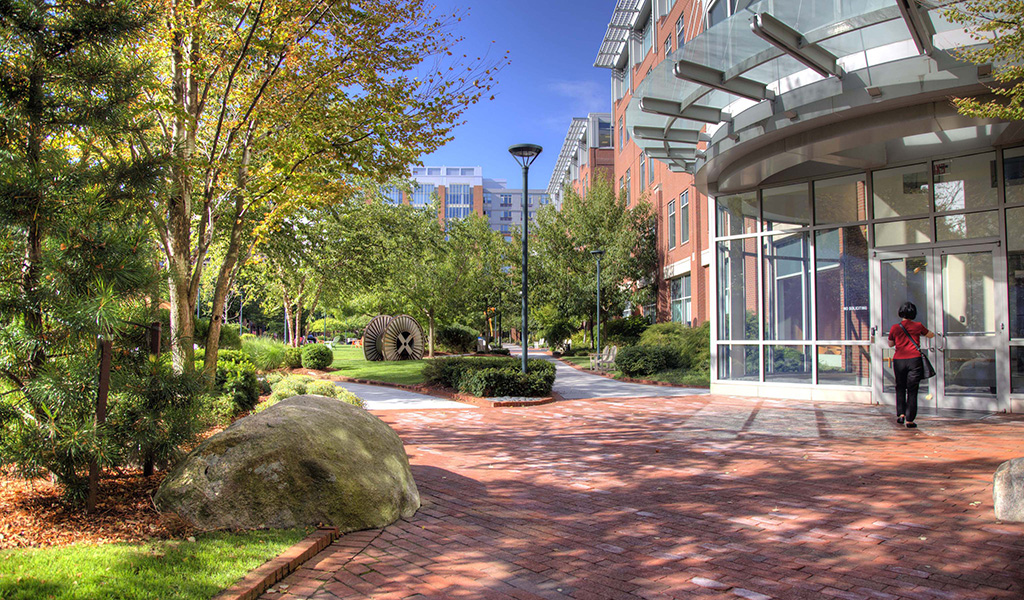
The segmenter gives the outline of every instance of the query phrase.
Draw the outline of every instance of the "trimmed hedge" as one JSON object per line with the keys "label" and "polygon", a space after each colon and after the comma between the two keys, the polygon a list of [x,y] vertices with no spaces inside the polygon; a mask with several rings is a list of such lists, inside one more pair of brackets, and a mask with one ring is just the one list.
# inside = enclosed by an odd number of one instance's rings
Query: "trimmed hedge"
{"label": "trimmed hedge", "polygon": [[333,351],[323,344],[307,344],[301,347],[301,365],[305,368],[321,370],[331,365],[334,359]]}
{"label": "trimmed hedge", "polygon": [[302,366],[302,357],[301,348],[290,346],[286,348],[284,356],[284,366],[291,368],[297,368]]}
{"label": "trimmed hedge", "polygon": [[331,397],[337,397],[337,387],[333,382],[324,380],[317,380],[307,384],[306,389],[307,394],[317,395]]}
{"label": "trimmed hedge", "polygon": [[510,357],[453,357],[432,360],[427,363],[423,370],[423,374],[427,381],[457,389],[461,392],[481,397],[498,396],[549,396],[555,377],[555,365],[543,359],[532,359],[528,361],[526,374],[520,373],[521,359]]}
{"label": "trimmed hedge", "polygon": [[467,327],[458,324],[439,328],[435,334],[435,342],[441,347],[450,352],[457,353],[470,353],[476,350],[477,333],[473,330]]}
{"label": "trimmed hedge", "polygon": [[648,346],[628,346],[618,350],[615,362],[618,369],[627,376],[645,376],[668,369],[679,368],[681,361],[678,350],[669,346]]}

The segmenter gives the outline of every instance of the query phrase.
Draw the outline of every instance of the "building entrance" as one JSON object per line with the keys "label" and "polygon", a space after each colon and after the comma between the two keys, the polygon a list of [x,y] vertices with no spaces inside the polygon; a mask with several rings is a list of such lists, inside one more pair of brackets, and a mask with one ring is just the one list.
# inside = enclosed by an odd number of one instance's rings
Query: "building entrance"
{"label": "building entrance", "polygon": [[918,403],[923,408],[946,408],[996,411],[1009,409],[1009,369],[1006,290],[1004,256],[998,244],[991,245],[933,248],[902,252],[875,252],[872,263],[874,337],[872,347],[873,397],[880,403],[895,405],[895,388],[892,364],[893,349],[888,347],[887,339],[890,328],[901,320],[896,313],[903,302],[912,301],[918,308],[918,320],[935,333],[935,338],[922,340],[922,349],[935,367],[936,376],[922,383]]}

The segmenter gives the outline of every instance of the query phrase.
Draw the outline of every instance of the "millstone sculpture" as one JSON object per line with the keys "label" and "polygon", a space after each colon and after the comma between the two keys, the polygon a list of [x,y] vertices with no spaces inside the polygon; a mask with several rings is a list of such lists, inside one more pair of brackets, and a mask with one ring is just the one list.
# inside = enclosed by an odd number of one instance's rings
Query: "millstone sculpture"
{"label": "millstone sculpture", "polygon": [[379,361],[418,360],[423,357],[424,349],[422,328],[414,318],[408,315],[401,315],[394,317],[387,315],[379,315],[371,320],[364,330],[363,347],[366,360],[371,361]]}

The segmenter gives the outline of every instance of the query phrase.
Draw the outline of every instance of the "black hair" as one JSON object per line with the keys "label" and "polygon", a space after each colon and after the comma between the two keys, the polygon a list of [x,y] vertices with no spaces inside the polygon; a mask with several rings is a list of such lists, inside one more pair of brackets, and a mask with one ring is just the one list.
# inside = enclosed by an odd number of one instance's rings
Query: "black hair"
{"label": "black hair", "polygon": [[911,320],[915,319],[917,315],[917,309],[916,305],[909,301],[903,303],[900,307],[898,311],[898,315],[899,317]]}

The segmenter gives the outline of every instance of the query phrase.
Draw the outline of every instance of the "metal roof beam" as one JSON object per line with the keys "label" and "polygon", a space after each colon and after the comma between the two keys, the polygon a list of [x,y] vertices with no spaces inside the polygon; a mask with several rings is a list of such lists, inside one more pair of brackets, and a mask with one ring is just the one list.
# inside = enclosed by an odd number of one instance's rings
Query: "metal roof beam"
{"label": "metal roof beam", "polygon": [[666,132],[663,128],[654,127],[636,126],[632,128],[634,137],[642,139],[697,144],[700,132],[697,130],[679,130],[671,129]]}
{"label": "metal roof beam", "polygon": [[691,148],[671,148],[667,149],[663,148],[650,148],[645,150],[648,155],[658,159],[673,160],[680,160],[691,161],[695,160],[697,151],[695,147]]}
{"label": "metal roof beam", "polygon": [[642,97],[639,104],[641,111],[652,114],[657,114],[670,117],[680,118],[712,124],[730,120],[729,116],[718,109],[705,106],[693,105],[683,108],[680,102],[650,97]]}
{"label": "metal roof beam", "polygon": [[736,77],[726,80],[723,72],[714,68],[684,60],[679,60],[674,67],[674,75],[678,78],[730,93],[753,101],[770,100],[774,99],[775,95],[773,91],[767,89],[766,85],[759,82],[741,77]]}
{"label": "metal roof beam", "polygon": [[808,43],[803,35],[786,24],[767,13],[759,13],[752,16],[750,26],[753,33],[797,60],[823,77],[836,76],[842,78],[842,68],[838,65],[836,56],[816,44]]}
{"label": "metal roof beam", "polygon": [[927,16],[921,13],[917,0],[896,0],[900,13],[910,32],[912,38],[920,54],[931,55],[934,49],[932,39],[936,32]]}

